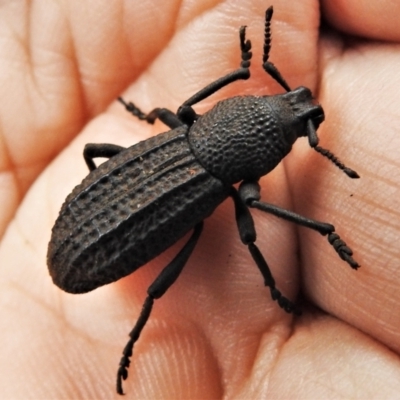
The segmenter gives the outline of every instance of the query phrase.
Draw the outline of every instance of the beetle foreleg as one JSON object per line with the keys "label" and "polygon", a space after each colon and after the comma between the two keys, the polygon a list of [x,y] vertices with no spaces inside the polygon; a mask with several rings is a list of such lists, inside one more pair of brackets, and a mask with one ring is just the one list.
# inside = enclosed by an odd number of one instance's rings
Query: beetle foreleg
{"label": "beetle foreleg", "polygon": [[240,68],[218,79],[199,91],[183,103],[179,108],[177,114],[180,120],[189,125],[189,126],[193,124],[196,113],[193,111],[192,106],[208,97],[222,88],[238,80],[247,80],[250,76],[250,61],[252,56],[250,40],[246,40],[245,35],[246,27],[242,26],[239,31],[241,54],[241,61]]}
{"label": "beetle foreleg", "polygon": [[335,250],[343,260],[347,262],[353,269],[358,269],[359,265],[352,257],[353,252],[335,231],[335,227],[330,224],[305,217],[293,212],[282,208],[275,205],[259,201],[260,197],[260,185],[256,182],[243,182],[239,188],[239,195],[248,207],[255,208],[297,224],[314,230],[325,236],[327,234],[329,243],[333,246]]}
{"label": "beetle foreleg", "polygon": [[121,151],[125,149],[124,147],[112,144],[86,144],[84,150],[83,155],[86,163],[90,171],[96,170],[96,166],[92,158],[110,158],[117,154]]}
{"label": "beetle foreleg", "polygon": [[123,351],[123,355],[120,361],[117,377],[116,389],[118,394],[123,394],[122,384],[122,380],[126,380],[128,376],[128,370],[133,350],[133,346],[138,339],[150,315],[153,306],[154,300],[162,297],[171,285],[175,282],[192,253],[202,231],[203,226],[203,222],[199,222],[195,227],[192,235],[184,246],[171,262],[164,268],[155,280],[150,286],[147,291],[148,295],[144,303],[139,317],[133,329],[129,334],[130,338]]}
{"label": "beetle foreleg", "polygon": [[141,120],[146,120],[149,124],[153,124],[157,118],[171,129],[178,127],[183,125],[179,118],[171,111],[165,108],[157,108],[153,109],[150,113],[146,114],[141,111],[136,105],[131,102],[126,102],[122,97],[118,97],[118,101],[122,103],[125,107],[125,109],[133,115]]}
{"label": "beetle foreleg", "polygon": [[232,187],[231,196],[235,205],[235,214],[240,237],[243,243],[248,246],[249,251],[252,257],[260,271],[264,279],[265,285],[270,288],[271,295],[272,299],[277,301],[280,307],[284,309],[286,312],[291,313],[300,314],[300,312],[292,302],[282,295],[280,291],[276,287],[275,281],[268,265],[265,259],[255,244],[256,237],[256,233],[253,219],[248,208],[238,194],[235,188]]}

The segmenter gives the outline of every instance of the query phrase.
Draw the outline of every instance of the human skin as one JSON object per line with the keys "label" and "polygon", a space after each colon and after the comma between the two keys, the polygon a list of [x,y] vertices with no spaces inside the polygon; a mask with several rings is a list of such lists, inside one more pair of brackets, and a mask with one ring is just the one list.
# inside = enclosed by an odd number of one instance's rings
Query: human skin
{"label": "human skin", "polygon": [[[353,250],[361,268],[356,272],[338,257],[324,236],[254,210],[258,245],[272,269],[279,289],[290,299],[301,298],[303,313],[299,318],[285,313],[273,302],[256,266],[238,236],[231,199],[226,200],[206,222],[201,239],[178,280],[156,304],[135,350],[124,389],[128,398],[164,399],[265,398],[278,399],[397,398],[400,391],[400,201],[400,99],[400,30],[398,26],[399,2],[386,0],[361,2],[354,0],[296,1],[274,0],[271,58],[291,87],[309,86],[325,110],[326,119],[319,129],[320,145],[333,151],[346,165],[360,173],[360,180],[352,180],[309,147],[306,139],[300,139],[283,163],[261,180],[263,200],[335,225],[337,231]],[[116,399],[115,378],[120,355],[146,296],[146,289],[183,244],[184,239],[132,275],[84,295],[68,295],[53,284],[46,268],[46,254],[52,226],[67,194],[88,172],[81,153],[85,143],[108,143],[129,146],[167,129],[158,121],[153,127],[130,116],[115,99],[120,95],[147,111],[159,106],[174,110],[196,91],[239,66],[238,28],[247,24],[247,38],[252,41],[253,55],[250,80],[234,83],[194,107],[203,114],[219,100],[238,94],[261,95],[283,92],[261,68],[264,14],[270,3],[261,0],[195,1],[30,1],[1,2],[0,13],[0,166],[1,241],[0,250],[0,399]],[[319,29],[321,13],[328,28]]]}

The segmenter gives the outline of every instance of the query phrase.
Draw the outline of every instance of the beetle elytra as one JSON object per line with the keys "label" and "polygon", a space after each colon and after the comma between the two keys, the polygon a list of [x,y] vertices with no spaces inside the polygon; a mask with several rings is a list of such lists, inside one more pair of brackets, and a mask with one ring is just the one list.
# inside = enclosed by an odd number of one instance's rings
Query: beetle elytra
{"label": "beetle elytra", "polygon": [[[352,251],[335,231],[334,225],[307,218],[274,205],[260,201],[259,179],[273,170],[290,151],[297,138],[307,136],[311,147],[327,158],[352,178],[358,178],[357,173],[344,165],[329,151],[318,146],[317,130],[324,117],[323,109],[313,98],[310,89],[302,87],[292,90],[276,68],[268,59],[271,46],[270,24],[273,10],[271,6],[266,12],[263,69],[287,91],[282,94],[266,96],[238,96],[222,100],[204,115],[197,115],[192,106],[233,82],[250,78],[251,42],[245,38],[245,27],[240,28],[241,63],[239,68],[205,87],[183,103],[176,113],[158,107],[147,115],[132,103],[119,99],[128,111],[140,119],[152,123],[158,118],[171,129],[128,148],[109,144],[87,144],[84,150],[84,158],[91,172],[68,196],[54,225],[48,251],[48,267],[54,283],[69,293],[84,293],[128,275],[154,258],[193,229],[193,233],[184,246],[150,286],[142,310],[123,353],[117,375],[117,392],[122,394],[122,380],[126,380],[134,344],[138,339],[149,317],[155,300],[161,297],[176,280],[190,257],[202,231],[204,221],[228,196],[233,199],[239,235],[261,273],[273,299],[288,313],[298,313],[297,307],[278,290],[268,264],[256,245],[256,232],[249,208],[255,208],[314,230],[325,236],[339,256],[355,270],[360,266],[352,257]],[[93,160],[96,156],[109,159],[97,168]],[[240,182],[239,190],[232,185]]]}

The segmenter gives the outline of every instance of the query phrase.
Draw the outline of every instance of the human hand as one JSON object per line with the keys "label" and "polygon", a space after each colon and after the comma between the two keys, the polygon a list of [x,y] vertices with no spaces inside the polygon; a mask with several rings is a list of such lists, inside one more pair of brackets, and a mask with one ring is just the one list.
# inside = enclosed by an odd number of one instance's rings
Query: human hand
{"label": "human hand", "polygon": [[[260,274],[238,237],[231,201],[224,202],[205,223],[203,234],[182,275],[162,299],[155,302],[154,310],[134,350],[128,379],[123,386],[128,398],[362,398],[396,398],[400,381],[399,290],[400,237],[398,151],[400,147],[398,98],[400,57],[398,21],[400,5],[379,1],[358,9],[359,2],[322,1],[323,18],[336,27],[319,32],[319,2],[288,2],[283,0],[274,2],[271,58],[292,88],[302,85],[312,88],[327,117],[319,130],[320,143],[361,175],[360,181],[352,181],[308,146],[306,138],[298,141],[286,159],[261,181],[263,200],[335,225],[337,231],[352,248],[361,267],[356,273],[341,261],[323,236],[254,210],[253,214],[258,234],[257,244],[272,268],[279,289],[292,300],[300,290],[306,299],[301,318],[286,314],[271,299]],[[72,2],[47,4],[10,2],[0,8],[1,67],[2,180],[0,229],[3,233],[0,249],[2,374],[0,380],[0,398],[111,398],[115,392],[115,376],[123,346],[141,308],[148,286],[182,245],[182,241],[128,277],[84,295],[65,294],[51,282],[45,263],[51,228],[66,195],[88,172],[81,154],[85,143],[107,142],[128,146],[167,129],[160,123],[152,127],[129,116],[114,99],[121,94],[147,111],[159,105],[175,111],[182,102],[213,80],[237,68],[239,61],[238,28],[248,24],[247,36],[254,45],[250,79],[227,87],[194,107],[201,114],[218,101],[236,94],[261,95],[283,92],[261,68],[264,10],[271,4],[256,0],[244,3],[232,0],[225,2],[165,2],[156,6],[149,2]],[[361,37],[356,40],[341,31]]]}

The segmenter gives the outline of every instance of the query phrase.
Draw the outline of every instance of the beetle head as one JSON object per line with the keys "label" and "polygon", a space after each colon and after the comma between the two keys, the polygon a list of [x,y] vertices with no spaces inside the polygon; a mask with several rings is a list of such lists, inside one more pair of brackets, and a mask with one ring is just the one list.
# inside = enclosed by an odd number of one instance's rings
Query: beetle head
{"label": "beetle head", "polygon": [[[315,132],[324,119],[324,112],[322,108],[313,97],[310,89],[303,87],[299,87],[295,89],[282,94],[270,96],[266,96],[279,119],[282,129],[282,133],[287,144],[290,148],[299,137],[308,136],[311,144],[315,142],[314,146],[319,142]],[[307,128],[310,120],[315,129],[312,131]]]}
{"label": "beetle head", "polygon": [[[299,87],[295,89],[282,95],[282,97],[292,112],[297,124],[301,125],[301,121],[306,124],[310,120],[312,121],[316,130],[324,120],[324,112],[322,108],[316,101],[312,95],[310,89],[303,87]],[[299,131],[299,136],[305,136],[309,134],[306,130],[301,133]]]}
{"label": "beetle head", "polygon": [[[319,139],[316,132],[319,126],[324,120],[324,112],[322,108],[313,97],[310,89],[304,87],[300,87],[292,91],[287,92],[283,96],[295,116],[294,120],[297,127],[301,127],[302,131],[296,130],[297,136],[307,136],[311,147],[319,153],[331,161],[351,178],[359,178],[359,175],[353,170],[347,167],[337,159],[335,155],[328,150],[318,146]],[[306,125],[304,130],[304,122]]]}

